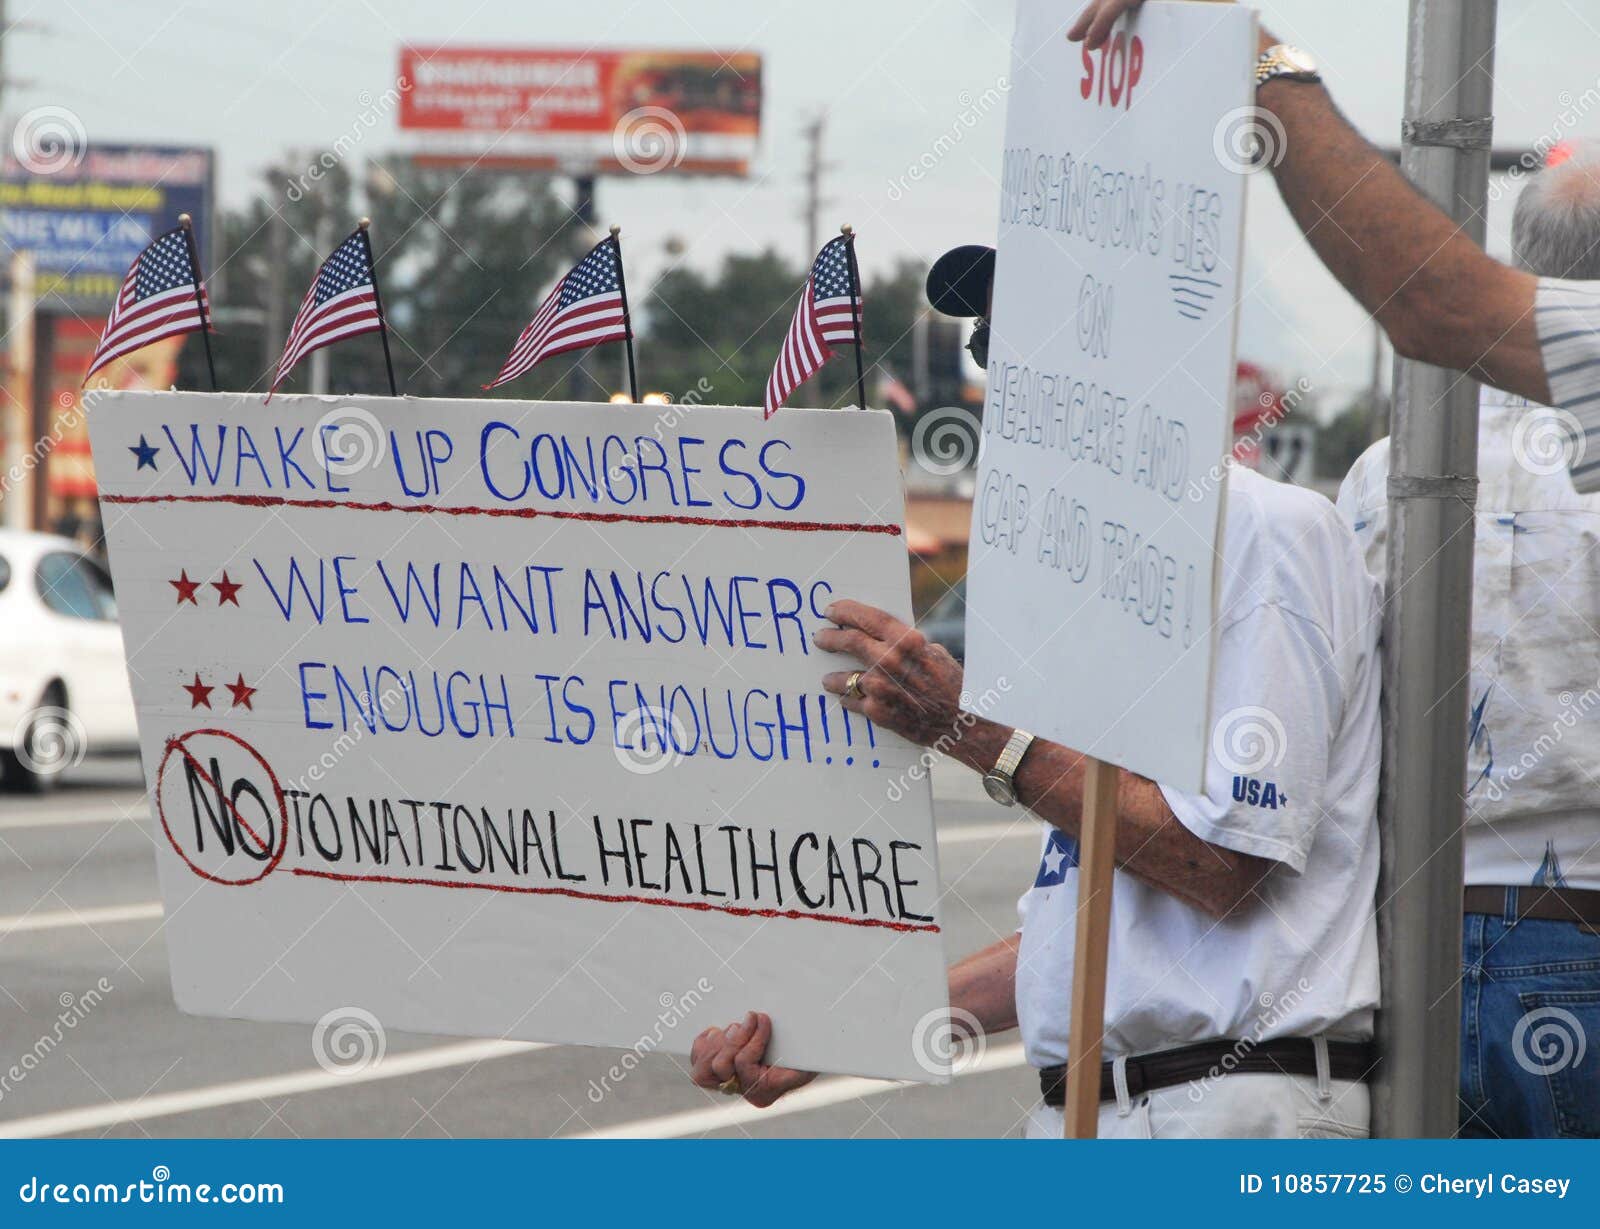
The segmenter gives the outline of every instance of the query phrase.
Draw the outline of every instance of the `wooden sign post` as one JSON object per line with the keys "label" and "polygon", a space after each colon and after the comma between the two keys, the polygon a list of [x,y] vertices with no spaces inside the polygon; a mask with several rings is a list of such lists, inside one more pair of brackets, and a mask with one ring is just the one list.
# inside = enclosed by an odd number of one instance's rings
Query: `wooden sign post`
{"label": "wooden sign post", "polygon": [[1107,978],[1111,904],[1120,771],[1115,765],[1090,757],[1087,762],[1079,842],[1079,890],[1076,918],[1073,989],[1070,1010],[1068,1071],[1063,1119],[1063,1138],[1085,1139],[1096,1138],[1100,1096],[1100,1078]]}

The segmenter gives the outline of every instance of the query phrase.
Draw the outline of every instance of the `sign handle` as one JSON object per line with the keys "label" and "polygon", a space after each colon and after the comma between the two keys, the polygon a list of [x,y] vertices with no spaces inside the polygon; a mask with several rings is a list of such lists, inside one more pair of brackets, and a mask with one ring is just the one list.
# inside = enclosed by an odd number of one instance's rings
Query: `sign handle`
{"label": "sign handle", "polygon": [[1086,775],[1079,840],[1079,894],[1077,902],[1073,984],[1070,1009],[1068,1071],[1063,1119],[1063,1138],[1090,1139],[1097,1137],[1111,905],[1120,770],[1114,765],[1091,757],[1086,759]]}

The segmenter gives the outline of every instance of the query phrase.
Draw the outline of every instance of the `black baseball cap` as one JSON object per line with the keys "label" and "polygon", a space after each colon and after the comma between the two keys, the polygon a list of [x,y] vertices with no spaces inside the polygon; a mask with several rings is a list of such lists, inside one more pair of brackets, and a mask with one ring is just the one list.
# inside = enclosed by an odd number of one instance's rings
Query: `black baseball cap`
{"label": "black baseball cap", "polygon": [[956,317],[983,317],[988,315],[991,284],[994,276],[995,250],[991,247],[973,244],[956,247],[942,255],[932,266],[927,277],[925,291],[928,302],[937,312]]}

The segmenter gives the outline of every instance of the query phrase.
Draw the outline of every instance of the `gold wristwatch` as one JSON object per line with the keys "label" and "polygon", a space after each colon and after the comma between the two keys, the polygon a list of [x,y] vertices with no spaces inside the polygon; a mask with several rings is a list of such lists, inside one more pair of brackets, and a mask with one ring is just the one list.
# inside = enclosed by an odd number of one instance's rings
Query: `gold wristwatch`
{"label": "gold wristwatch", "polygon": [[1292,45],[1279,43],[1268,48],[1259,56],[1255,66],[1255,79],[1258,86],[1270,80],[1281,77],[1296,81],[1311,83],[1319,82],[1321,78],[1316,63],[1308,53]]}
{"label": "gold wristwatch", "polygon": [[982,779],[984,787],[990,798],[1004,806],[1014,806],[1017,800],[1014,779],[1014,775],[1024,755],[1034,739],[1033,735],[1019,728],[1015,730],[990,770]]}

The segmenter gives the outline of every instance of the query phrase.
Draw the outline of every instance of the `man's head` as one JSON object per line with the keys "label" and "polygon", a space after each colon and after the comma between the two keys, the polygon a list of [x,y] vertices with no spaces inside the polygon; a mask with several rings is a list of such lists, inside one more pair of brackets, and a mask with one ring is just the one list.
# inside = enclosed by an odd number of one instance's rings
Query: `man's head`
{"label": "man's head", "polygon": [[1572,146],[1570,156],[1533,176],[1516,201],[1511,238],[1515,265],[1538,276],[1583,280],[1600,280],[1600,148],[1590,142]]}

